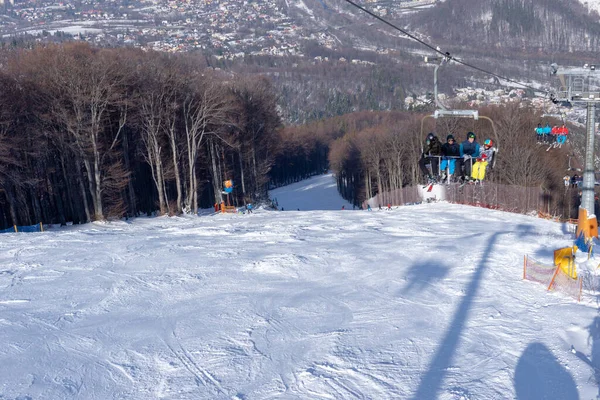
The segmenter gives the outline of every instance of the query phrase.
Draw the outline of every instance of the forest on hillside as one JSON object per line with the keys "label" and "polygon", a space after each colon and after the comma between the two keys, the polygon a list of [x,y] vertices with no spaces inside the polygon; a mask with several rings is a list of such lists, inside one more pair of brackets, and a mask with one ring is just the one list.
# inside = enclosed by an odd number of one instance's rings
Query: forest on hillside
{"label": "forest on hillside", "polygon": [[[330,169],[337,175],[339,190],[346,199],[357,205],[374,195],[421,183],[418,165],[423,137],[420,127],[423,111],[374,111],[338,110],[342,115],[299,124],[284,124],[281,97],[272,81],[274,75],[216,69],[202,57],[193,54],[175,55],[131,49],[100,49],[79,42],[6,51],[1,53],[0,84],[4,89],[0,94],[0,228],[17,224],[82,222],[135,216],[141,213],[171,214],[192,213],[224,200],[223,181],[231,179],[235,182],[234,192],[226,199],[234,205],[266,201],[268,188],[284,185]],[[580,158],[584,147],[582,128],[573,127],[568,146],[548,152],[535,144],[533,129],[541,119],[540,113],[525,104],[513,103],[507,105],[481,108],[480,113],[492,117],[496,124],[497,135],[483,122],[447,120],[423,128],[437,133],[442,140],[451,132],[461,141],[467,131],[476,131],[481,141],[492,137],[502,149],[492,176],[495,182],[514,186],[535,187],[550,194],[559,190],[569,157]],[[323,97],[321,107],[337,105],[334,97]],[[361,101],[384,101],[378,92],[370,99],[354,94]],[[299,104],[303,100],[287,94]],[[359,74],[354,82],[360,86]]]}
{"label": "forest on hillside", "polygon": [[268,173],[277,151],[277,137],[281,122],[276,110],[276,96],[269,80],[222,73],[206,68],[198,57],[179,56],[129,49],[97,49],[84,43],[44,46],[4,54],[0,77],[0,184],[0,226],[27,225],[41,221],[48,223],[83,222],[155,212],[161,215],[195,211],[223,200],[223,181],[232,179],[237,183],[231,200],[235,205],[266,198]]}
{"label": "forest on hillside", "polygon": [[359,206],[367,199],[410,186],[422,185],[424,181],[418,164],[426,134],[433,131],[443,143],[447,134],[453,134],[459,143],[466,140],[467,131],[475,132],[480,145],[486,139],[492,139],[498,150],[495,168],[489,169],[486,179],[494,190],[506,190],[512,188],[532,188],[531,195],[544,199],[545,213],[570,218],[578,203],[575,192],[566,192],[563,179],[565,175],[574,175],[569,168],[582,167],[578,163],[585,149],[585,131],[583,127],[570,126],[569,142],[565,146],[548,150],[548,146],[537,144],[535,129],[538,123],[561,124],[559,120],[543,117],[541,113],[524,104],[515,103],[499,106],[490,106],[479,109],[479,113],[493,119],[495,131],[489,121],[481,119],[477,121],[457,118],[439,119],[434,122],[430,119],[422,125],[424,114],[415,112],[358,112],[293,128],[294,135],[301,137],[313,136],[328,144],[330,169],[335,173],[340,193],[350,202]]}

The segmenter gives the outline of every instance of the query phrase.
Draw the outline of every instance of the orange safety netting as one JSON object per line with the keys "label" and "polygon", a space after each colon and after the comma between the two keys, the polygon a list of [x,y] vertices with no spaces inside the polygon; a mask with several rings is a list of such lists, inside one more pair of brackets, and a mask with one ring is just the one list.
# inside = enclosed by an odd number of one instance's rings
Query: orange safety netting
{"label": "orange safety netting", "polygon": [[574,279],[567,275],[560,266],[556,268],[555,274],[553,278],[548,287],[548,290],[555,290],[568,295],[577,301],[581,301],[582,285],[582,281],[581,277]]}
{"label": "orange safety netting", "polygon": [[525,256],[523,279],[524,279],[540,283],[547,286],[550,282],[555,272],[556,267],[551,265],[545,265],[537,261],[532,258]]}

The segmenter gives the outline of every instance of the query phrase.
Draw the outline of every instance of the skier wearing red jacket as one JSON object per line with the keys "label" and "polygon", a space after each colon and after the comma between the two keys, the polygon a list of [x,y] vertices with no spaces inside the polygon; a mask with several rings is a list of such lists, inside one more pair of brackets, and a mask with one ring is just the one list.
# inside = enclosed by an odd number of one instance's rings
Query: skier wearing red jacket
{"label": "skier wearing red jacket", "polygon": [[565,143],[569,132],[568,128],[567,128],[564,123],[561,127],[557,128],[557,135],[556,140],[557,144],[561,145]]}
{"label": "skier wearing red jacket", "polygon": [[563,126],[557,128],[557,133],[558,135],[562,135],[567,136],[569,133],[569,131],[565,124],[561,125]]}
{"label": "skier wearing red jacket", "polygon": [[559,130],[558,126],[554,125],[551,130],[551,137],[550,142],[556,142],[556,139],[558,135]]}

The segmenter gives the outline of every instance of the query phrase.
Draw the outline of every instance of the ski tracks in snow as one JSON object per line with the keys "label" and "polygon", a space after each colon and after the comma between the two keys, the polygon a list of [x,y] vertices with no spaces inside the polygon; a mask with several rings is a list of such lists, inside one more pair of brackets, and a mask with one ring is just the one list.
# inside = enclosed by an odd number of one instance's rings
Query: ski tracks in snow
{"label": "ski tracks in snow", "polygon": [[200,366],[182,344],[173,329],[170,335],[163,339],[171,352],[181,363],[187,371],[194,376],[197,384],[208,388],[221,394],[225,395],[229,394],[223,388],[217,379],[205,369]]}
{"label": "ski tracks in snow", "polygon": [[278,290],[275,294],[263,296],[263,302],[253,307],[259,314],[262,323],[255,328],[252,334],[257,350],[268,359],[263,362],[270,365],[265,369],[279,371],[279,376],[272,377],[281,383],[282,387],[266,382],[256,389],[264,396],[298,396],[308,398],[371,398],[376,392],[379,399],[399,397],[400,391],[396,385],[395,378],[400,372],[400,364],[395,364],[393,351],[386,358],[391,361],[382,361],[380,352],[363,349],[357,352],[353,351],[362,333],[360,328],[354,333],[350,327],[354,318],[350,307],[342,299],[345,293],[336,293],[337,288],[316,286],[310,290],[293,290],[283,297]]}

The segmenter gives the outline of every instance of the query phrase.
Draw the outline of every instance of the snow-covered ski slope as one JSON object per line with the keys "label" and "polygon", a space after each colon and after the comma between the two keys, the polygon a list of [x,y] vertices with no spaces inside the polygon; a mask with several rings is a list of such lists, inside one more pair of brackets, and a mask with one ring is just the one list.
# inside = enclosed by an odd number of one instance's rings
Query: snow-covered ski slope
{"label": "snow-covered ski slope", "polygon": [[[130,222],[94,224],[42,233],[0,235],[0,399],[529,399],[593,399],[599,391],[594,372],[600,367],[600,320],[595,300],[589,293],[580,304],[558,293],[548,293],[542,285],[521,280],[524,253],[548,263],[554,248],[572,243],[560,224],[521,215],[441,203],[402,207],[389,211],[343,211],[334,188],[317,184],[332,177],[324,175],[304,182],[306,189],[288,198],[289,186],[271,193],[287,211],[257,210],[254,214],[167,218],[140,218]],[[304,195],[340,205],[334,210],[290,211]]]}

